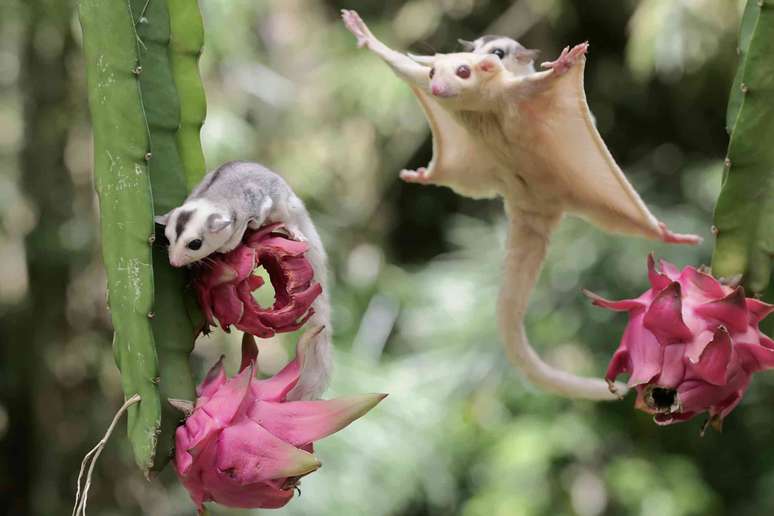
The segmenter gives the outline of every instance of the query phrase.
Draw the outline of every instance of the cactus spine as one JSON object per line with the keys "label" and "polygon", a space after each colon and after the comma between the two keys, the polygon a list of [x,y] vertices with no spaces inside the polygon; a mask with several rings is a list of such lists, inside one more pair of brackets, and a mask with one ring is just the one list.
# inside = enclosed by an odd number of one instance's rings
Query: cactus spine
{"label": "cactus spine", "polygon": [[113,344],[116,360],[122,375],[122,384],[126,399],[138,393],[142,401],[128,410],[128,432],[137,464],[146,472],[153,463],[161,415],[160,399],[156,382],[158,375],[157,359],[150,317],[153,309],[153,290],[152,245],[154,230],[151,185],[146,158],[151,149],[138,86],[139,61],[135,48],[135,34],[131,14],[127,4],[107,3],[102,0],[79,0],[79,14],[83,32],[94,143],[94,171],[96,188],[100,201],[102,252],[108,279],[108,301],[115,331]]}
{"label": "cactus spine", "polygon": [[749,293],[760,294],[768,287],[771,273],[771,258],[774,248],[774,143],[774,0],[748,0],[742,20],[739,51],[740,60],[729,102],[727,123],[730,139],[724,170],[721,192],[716,205],[714,220],[717,237],[712,263],[713,274],[719,277],[730,277],[741,273]]}

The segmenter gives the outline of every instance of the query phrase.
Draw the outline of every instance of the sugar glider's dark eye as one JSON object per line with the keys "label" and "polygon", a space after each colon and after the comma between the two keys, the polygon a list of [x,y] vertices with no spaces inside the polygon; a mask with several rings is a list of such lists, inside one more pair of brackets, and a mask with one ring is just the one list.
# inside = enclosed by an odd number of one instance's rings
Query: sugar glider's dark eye
{"label": "sugar glider's dark eye", "polygon": [[466,65],[460,65],[456,70],[456,75],[461,78],[466,79],[470,77],[471,73],[471,68]]}
{"label": "sugar glider's dark eye", "polygon": [[505,56],[505,51],[499,48],[495,48],[489,53],[496,55],[499,59],[503,59]]}
{"label": "sugar glider's dark eye", "polygon": [[432,67],[429,72],[429,78],[432,79],[434,77],[435,73],[435,69],[436,68]]}
{"label": "sugar glider's dark eye", "polygon": [[195,251],[200,249],[202,245],[202,240],[200,239],[195,239],[188,242],[187,247],[188,249],[193,250]]}

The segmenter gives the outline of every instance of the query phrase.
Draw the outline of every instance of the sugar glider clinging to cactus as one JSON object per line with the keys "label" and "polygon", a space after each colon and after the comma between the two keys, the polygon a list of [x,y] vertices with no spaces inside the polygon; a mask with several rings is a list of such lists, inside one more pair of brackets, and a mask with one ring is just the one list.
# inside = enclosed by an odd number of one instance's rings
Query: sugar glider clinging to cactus
{"label": "sugar glider clinging to cactus", "polygon": [[260,164],[242,161],[232,161],[224,164],[206,175],[181,206],[155,218],[156,222],[165,226],[165,235],[169,242],[169,259],[172,266],[179,267],[196,262],[215,252],[226,253],[239,245],[247,228],[257,229],[267,223],[282,222],[291,238],[308,242],[309,248],[305,256],[313,267],[316,281],[322,286],[322,291],[313,304],[314,314],[310,320],[312,326],[323,326],[322,330],[306,350],[304,366],[299,382],[289,395],[289,399],[309,399],[318,397],[327,387],[331,366],[331,311],[327,288],[327,258],[319,235],[304,205],[283,178]]}
{"label": "sugar glider clinging to cactus", "polygon": [[625,386],[608,386],[600,380],[578,377],[545,364],[529,344],[523,326],[524,313],[545,256],[550,235],[566,211],[581,216],[605,230],[674,243],[696,244],[701,240],[698,236],[675,234],[653,216],[619,168],[592,122],[582,82],[588,43],[565,49],[557,60],[541,64],[545,70],[533,72],[534,53],[524,56],[523,66],[490,48],[497,37],[473,41],[470,52],[417,57],[395,52],[376,38],[355,11],[343,10],[342,16],[347,28],[356,36],[358,45],[374,52],[409,86],[418,99],[429,122],[433,137],[433,159],[427,167],[402,171],[399,177],[409,182],[447,186],[461,194],[474,198],[503,197],[509,224],[503,284],[498,303],[498,320],[510,359],[538,386],[565,396],[592,399],[611,399],[625,390]]}

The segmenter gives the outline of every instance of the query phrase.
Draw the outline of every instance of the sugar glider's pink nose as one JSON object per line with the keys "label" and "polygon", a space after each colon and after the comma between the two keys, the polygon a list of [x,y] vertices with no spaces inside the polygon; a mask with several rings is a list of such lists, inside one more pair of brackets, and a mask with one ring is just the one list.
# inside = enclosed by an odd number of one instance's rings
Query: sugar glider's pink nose
{"label": "sugar glider's pink nose", "polygon": [[434,96],[440,96],[442,97],[447,95],[446,88],[443,86],[437,83],[433,83],[431,86],[431,91]]}

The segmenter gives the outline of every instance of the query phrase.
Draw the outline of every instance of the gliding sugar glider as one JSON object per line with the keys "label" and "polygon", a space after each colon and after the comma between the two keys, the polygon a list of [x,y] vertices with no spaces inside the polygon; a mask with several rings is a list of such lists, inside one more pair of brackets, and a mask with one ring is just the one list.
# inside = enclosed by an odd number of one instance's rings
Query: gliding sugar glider
{"label": "gliding sugar glider", "polygon": [[699,244],[699,236],[673,233],[650,212],[613,159],[591,119],[582,82],[588,43],[565,48],[557,60],[542,65],[546,70],[532,73],[528,67],[509,72],[500,56],[486,53],[486,41],[478,40],[472,45],[475,52],[413,57],[391,50],[374,36],[356,12],[344,9],[341,14],[347,28],[356,36],[358,45],[374,52],[414,91],[430,124],[433,137],[433,158],[428,166],[399,173],[404,181],[446,186],[463,195],[474,198],[503,197],[509,224],[503,283],[498,302],[498,321],[510,360],[536,385],[564,396],[591,399],[612,399],[625,393],[625,385],[606,385],[602,380],[580,377],[552,367],[543,361],[530,345],[522,324],[528,301],[544,260],[550,236],[565,212],[576,214],[610,232],[630,234],[671,243]]}
{"label": "gliding sugar glider", "polygon": [[310,319],[311,326],[322,326],[323,330],[309,342],[309,349],[305,351],[304,367],[298,383],[288,395],[291,400],[317,398],[326,388],[331,370],[331,312],[327,288],[327,259],[321,240],[303,203],[280,176],[259,164],[241,161],[232,161],[207,174],[182,205],[161,216],[156,217],[156,222],[165,226],[165,235],[169,242],[169,258],[171,266],[180,267],[198,261],[215,252],[226,253],[238,246],[247,228],[257,229],[266,224],[274,222],[282,222],[292,239],[306,241],[309,247],[305,255],[314,270],[315,279],[322,287],[322,291],[313,304],[314,313]]}

